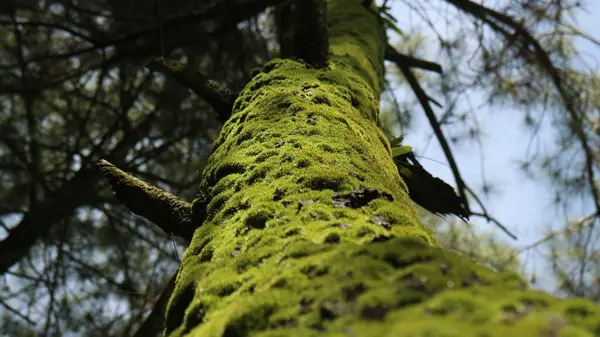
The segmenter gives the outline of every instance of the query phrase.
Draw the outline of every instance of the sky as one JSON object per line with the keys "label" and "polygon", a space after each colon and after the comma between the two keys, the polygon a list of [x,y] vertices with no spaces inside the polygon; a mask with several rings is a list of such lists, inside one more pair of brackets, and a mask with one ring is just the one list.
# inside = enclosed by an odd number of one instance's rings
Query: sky
{"label": "sky", "polygon": [[[517,160],[525,158],[526,144],[530,141],[531,135],[523,126],[523,110],[489,107],[484,107],[478,117],[484,136],[482,148],[486,158],[482,163],[477,146],[468,146],[452,147],[463,178],[469,185],[476,188],[481,186],[482,168],[486,178],[499,190],[489,198],[483,200],[489,212],[518,236],[518,241],[513,241],[482,219],[476,219],[472,221],[478,229],[484,232],[494,231],[498,233],[497,237],[515,247],[522,247],[541,239],[550,228],[557,229],[565,225],[563,214],[557,212],[552,203],[553,194],[548,183],[544,181],[532,181],[518,170]],[[436,139],[431,137],[432,132],[421,108],[418,106],[415,124],[405,136],[404,143],[414,147],[418,155],[436,160],[419,160],[433,174],[454,185],[454,179],[448,166],[435,161],[447,162]],[[600,1],[590,0],[586,2],[587,13],[581,13],[577,17],[579,29],[600,41]],[[547,290],[552,288],[550,275],[544,272],[547,267],[541,258],[542,250],[535,250],[522,257],[528,274],[535,273],[540,287]],[[401,28],[416,25],[422,28],[421,32],[431,32],[414,13],[410,13],[402,2],[395,0],[392,4],[392,13],[398,20],[397,26]],[[538,144],[549,151],[554,147],[554,132],[547,122],[538,139]],[[586,54],[587,60],[596,59],[596,66],[600,61],[600,48],[591,44],[578,41],[575,46]],[[572,207],[569,211],[573,215],[583,215],[591,212],[591,204]],[[448,31],[443,20],[432,20],[437,31]],[[438,59],[437,54],[428,59],[434,61]],[[472,98],[479,101],[482,96]],[[437,113],[442,111],[434,106]],[[399,99],[407,95],[397,95]],[[430,39],[433,44],[438,40]],[[430,1],[435,4],[442,1]],[[472,209],[475,203],[471,202]]]}

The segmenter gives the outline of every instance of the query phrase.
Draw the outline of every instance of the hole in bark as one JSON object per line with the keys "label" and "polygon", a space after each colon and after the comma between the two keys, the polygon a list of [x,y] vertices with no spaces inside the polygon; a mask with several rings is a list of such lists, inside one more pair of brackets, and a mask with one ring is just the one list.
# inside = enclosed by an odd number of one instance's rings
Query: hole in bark
{"label": "hole in bark", "polygon": [[388,312],[388,308],[382,305],[376,305],[364,308],[361,312],[361,316],[366,319],[371,320],[382,320],[384,319],[387,312]]}
{"label": "hole in bark", "polygon": [[339,243],[341,239],[340,238],[339,234],[335,233],[331,233],[329,234],[328,234],[324,241],[326,243],[330,244],[334,244]]}
{"label": "hole in bark", "polygon": [[257,229],[261,229],[265,228],[266,224],[270,217],[270,215],[267,211],[263,210],[256,210],[258,211],[251,212],[247,217],[245,223],[248,226]]}

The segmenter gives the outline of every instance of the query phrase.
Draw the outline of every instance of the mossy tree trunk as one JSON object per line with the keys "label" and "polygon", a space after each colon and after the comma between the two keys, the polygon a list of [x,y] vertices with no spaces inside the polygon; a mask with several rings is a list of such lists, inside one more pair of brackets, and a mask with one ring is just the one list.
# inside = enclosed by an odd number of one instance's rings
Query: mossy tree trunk
{"label": "mossy tree trunk", "polygon": [[267,64],[240,93],[229,121],[224,125],[204,173],[201,196],[194,204],[194,217],[199,226],[183,258],[175,289],[167,310],[166,336],[504,336],[510,334],[521,336],[559,336],[558,331],[569,331],[574,336],[600,336],[599,309],[588,302],[560,301],[546,294],[526,290],[523,282],[515,275],[498,273],[438,248],[433,234],[420,223],[391,157],[389,144],[378,124],[379,98],[383,81],[383,59],[386,40],[380,21],[357,0],[329,1],[330,56],[328,69],[313,69],[298,61],[277,59]]}

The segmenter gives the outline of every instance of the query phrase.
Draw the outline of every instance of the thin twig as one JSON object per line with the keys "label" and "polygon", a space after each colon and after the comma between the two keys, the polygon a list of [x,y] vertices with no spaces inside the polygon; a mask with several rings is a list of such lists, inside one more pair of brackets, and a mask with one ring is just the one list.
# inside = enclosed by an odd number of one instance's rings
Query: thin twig
{"label": "thin twig", "polygon": [[34,322],[26,316],[21,313],[17,310],[12,307],[8,304],[4,302],[4,301],[0,299],[0,305],[4,307],[6,309],[25,321],[32,327],[36,325],[36,323]]}
{"label": "thin twig", "polygon": [[482,213],[477,212],[473,212],[470,214],[477,216],[479,216],[485,218],[488,222],[492,222],[506,234],[510,236],[512,239],[517,240],[517,236],[511,232],[501,223],[495,218],[491,216],[486,212]]}
{"label": "thin twig", "polygon": [[[593,213],[580,219],[577,222],[558,231],[554,231],[547,234],[545,236],[531,244],[520,248],[516,250],[517,253],[521,253],[525,251],[536,247],[560,235],[564,235],[566,236],[581,230],[585,227],[593,224],[595,216],[597,214]],[[579,228],[574,228],[576,226]]]}
{"label": "thin twig", "polygon": [[488,222],[490,221],[495,223],[501,230],[515,240],[517,240],[517,236],[506,228],[506,227],[493,217],[489,214],[486,208],[483,203],[475,193],[467,186],[466,185],[466,189],[471,195],[482,210],[482,213],[478,212],[472,213],[471,214],[485,218]]}

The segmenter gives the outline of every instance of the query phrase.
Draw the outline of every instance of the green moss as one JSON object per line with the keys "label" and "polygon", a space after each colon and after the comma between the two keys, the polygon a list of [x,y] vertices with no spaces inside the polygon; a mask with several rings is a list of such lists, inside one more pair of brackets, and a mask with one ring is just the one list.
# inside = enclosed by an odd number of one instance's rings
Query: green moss
{"label": "green moss", "polygon": [[267,221],[273,216],[272,213],[265,209],[257,208],[259,209],[253,209],[246,213],[246,217],[244,221],[246,226],[253,228],[260,229],[265,228]]}
{"label": "green moss", "polygon": [[372,237],[375,232],[370,226],[361,226],[356,232],[356,236],[360,238],[363,237],[368,236]]}
{"label": "green moss", "polygon": [[331,60],[329,69],[309,69],[299,61],[275,59],[267,64],[240,93],[235,103],[232,117],[224,125],[203,174],[199,206],[208,205],[202,224],[184,255],[176,289],[169,304],[166,333],[171,336],[427,336],[561,336],[600,336],[599,312],[597,307],[581,301],[561,301],[542,293],[526,290],[523,281],[513,274],[497,273],[458,255],[440,250],[433,234],[420,223],[390,155],[389,145],[378,125],[379,94],[382,90],[384,37],[379,21],[356,0],[329,0],[331,27]]}
{"label": "green moss", "polygon": [[196,302],[191,304],[188,313],[204,312],[203,325],[192,332],[195,336],[240,336],[285,333],[296,331],[318,332],[322,336],[336,336],[342,332],[365,336],[476,336],[482,334],[490,336],[545,336],[554,329],[559,329],[562,334],[576,336],[592,336],[600,326],[596,318],[600,312],[596,306],[584,301],[562,301],[543,293],[523,290],[522,283],[514,274],[509,280],[506,274],[497,273],[455,254],[421,245],[414,241],[393,239],[364,245],[338,244],[339,249],[329,250],[327,245],[316,245],[304,240],[293,241],[258,264],[256,270],[245,268],[243,272],[219,268],[221,279],[200,277],[196,287],[207,293],[219,293],[213,289],[231,289],[231,285],[245,285],[231,293],[229,301],[209,304],[214,310],[206,311],[207,305],[200,301],[201,309],[196,309]]}

